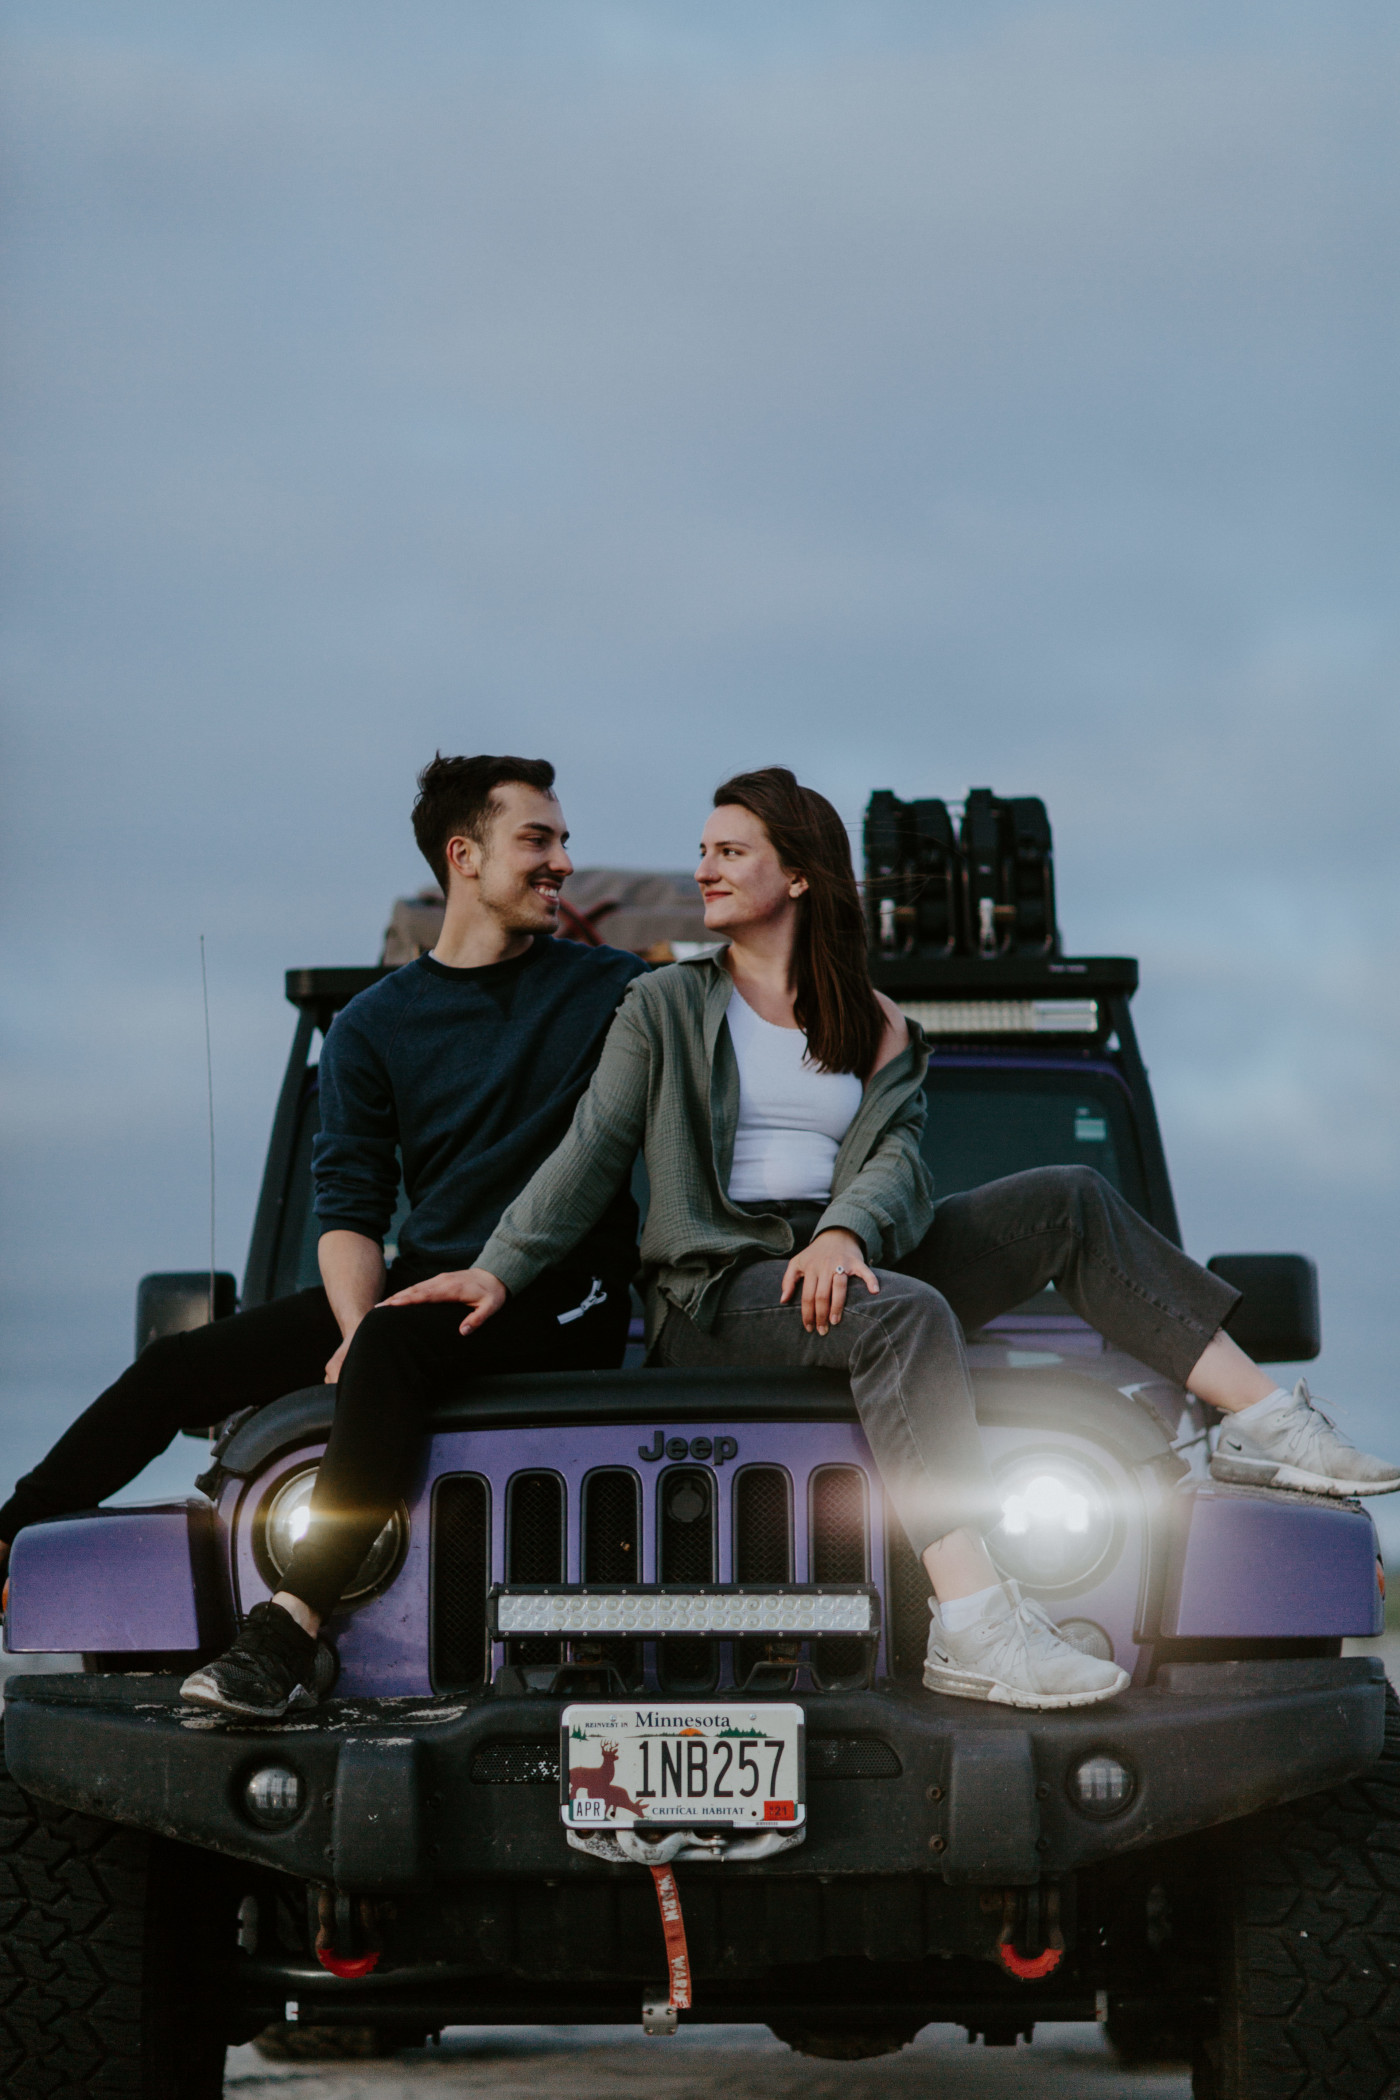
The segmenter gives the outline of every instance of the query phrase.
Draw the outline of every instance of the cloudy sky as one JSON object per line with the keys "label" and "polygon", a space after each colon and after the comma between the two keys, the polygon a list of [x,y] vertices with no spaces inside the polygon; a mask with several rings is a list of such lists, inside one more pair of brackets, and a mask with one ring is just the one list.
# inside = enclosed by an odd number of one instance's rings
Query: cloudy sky
{"label": "cloudy sky", "polygon": [[291,1026],[280,977],[289,964],[372,960],[390,899],[420,881],[406,818],[414,771],[436,746],[547,752],[559,764],[579,860],[686,865],[712,783],[741,764],[790,761],[856,822],[868,791],[1041,793],[1051,808],[1068,947],[1143,958],[1139,1011],[1190,1249],[1302,1247],[1321,1262],[1327,1342],[1316,1380],[1372,1440],[1400,1449],[1393,1366],[1397,1201],[1396,214],[1400,15],[1369,0],[980,0],[236,0],[8,0],[3,19],[5,718],[3,753],[4,1127],[2,1470],[9,1477],[126,1358],[135,1278],[204,1259],[207,1201],[198,940],[207,936],[218,1109],[220,1262],[241,1270],[261,1149]]}

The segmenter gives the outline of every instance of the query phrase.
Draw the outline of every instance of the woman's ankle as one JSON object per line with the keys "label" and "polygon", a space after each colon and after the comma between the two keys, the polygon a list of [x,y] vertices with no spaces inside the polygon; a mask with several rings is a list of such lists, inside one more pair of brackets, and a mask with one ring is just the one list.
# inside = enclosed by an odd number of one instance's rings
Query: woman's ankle
{"label": "woman's ankle", "polygon": [[1221,1329],[1206,1347],[1185,1380],[1188,1391],[1225,1414],[1238,1412],[1269,1396],[1275,1388],[1275,1380],[1255,1364]]}
{"label": "woman's ankle", "polygon": [[924,1552],[922,1560],[938,1601],[942,1603],[973,1595],[999,1582],[1000,1578],[982,1539],[977,1535],[965,1530],[956,1530],[937,1541]]}

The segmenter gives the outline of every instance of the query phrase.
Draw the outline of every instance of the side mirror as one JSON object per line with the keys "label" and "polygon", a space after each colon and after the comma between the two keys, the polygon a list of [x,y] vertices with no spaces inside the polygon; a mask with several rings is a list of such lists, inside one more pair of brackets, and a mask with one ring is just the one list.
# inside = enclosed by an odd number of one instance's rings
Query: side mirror
{"label": "side mirror", "polygon": [[1256,1361],[1266,1363],[1311,1360],[1319,1354],[1322,1344],[1317,1266],[1302,1254],[1230,1254],[1213,1256],[1206,1267],[1244,1294],[1225,1324],[1225,1332]]}
{"label": "side mirror", "polygon": [[[210,1319],[210,1271],[170,1272],[148,1274],[139,1281],[136,1298],[135,1349],[137,1356],[151,1341],[204,1326]],[[236,1310],[236,1281],[230,1272],[215,1272],[213,1279],[213,1319],[231,1316]]]}

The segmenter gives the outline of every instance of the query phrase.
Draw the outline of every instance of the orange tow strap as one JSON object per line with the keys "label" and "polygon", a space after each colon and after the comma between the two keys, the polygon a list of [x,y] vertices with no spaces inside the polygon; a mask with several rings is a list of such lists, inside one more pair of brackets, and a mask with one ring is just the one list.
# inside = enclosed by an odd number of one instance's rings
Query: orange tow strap
{"label": "orange tow strap", "polygon": [[674,1875],[669,1864],[650,1868],[655,1885],[666,1948],[669,2001],[671,2009],[686,2010],[691,2007],[690,1967],[682,1908]]}

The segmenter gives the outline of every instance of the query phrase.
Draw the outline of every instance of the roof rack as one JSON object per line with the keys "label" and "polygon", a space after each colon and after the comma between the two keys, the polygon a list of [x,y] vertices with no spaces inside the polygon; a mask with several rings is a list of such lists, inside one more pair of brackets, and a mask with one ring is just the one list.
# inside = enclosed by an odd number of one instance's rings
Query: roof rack
{"label": "roof rack", "polygon": [[883,957],[877,954],[871,957],[872,974],[878,987],[891,996],[1006,999],[1013,998],[1059,999],[1114,995],[1131,996],[1139,985],[1139,963],[1131,957],[1051,958],[1015,956],[984,960],[962,957],[939,959],[916,956]]}

